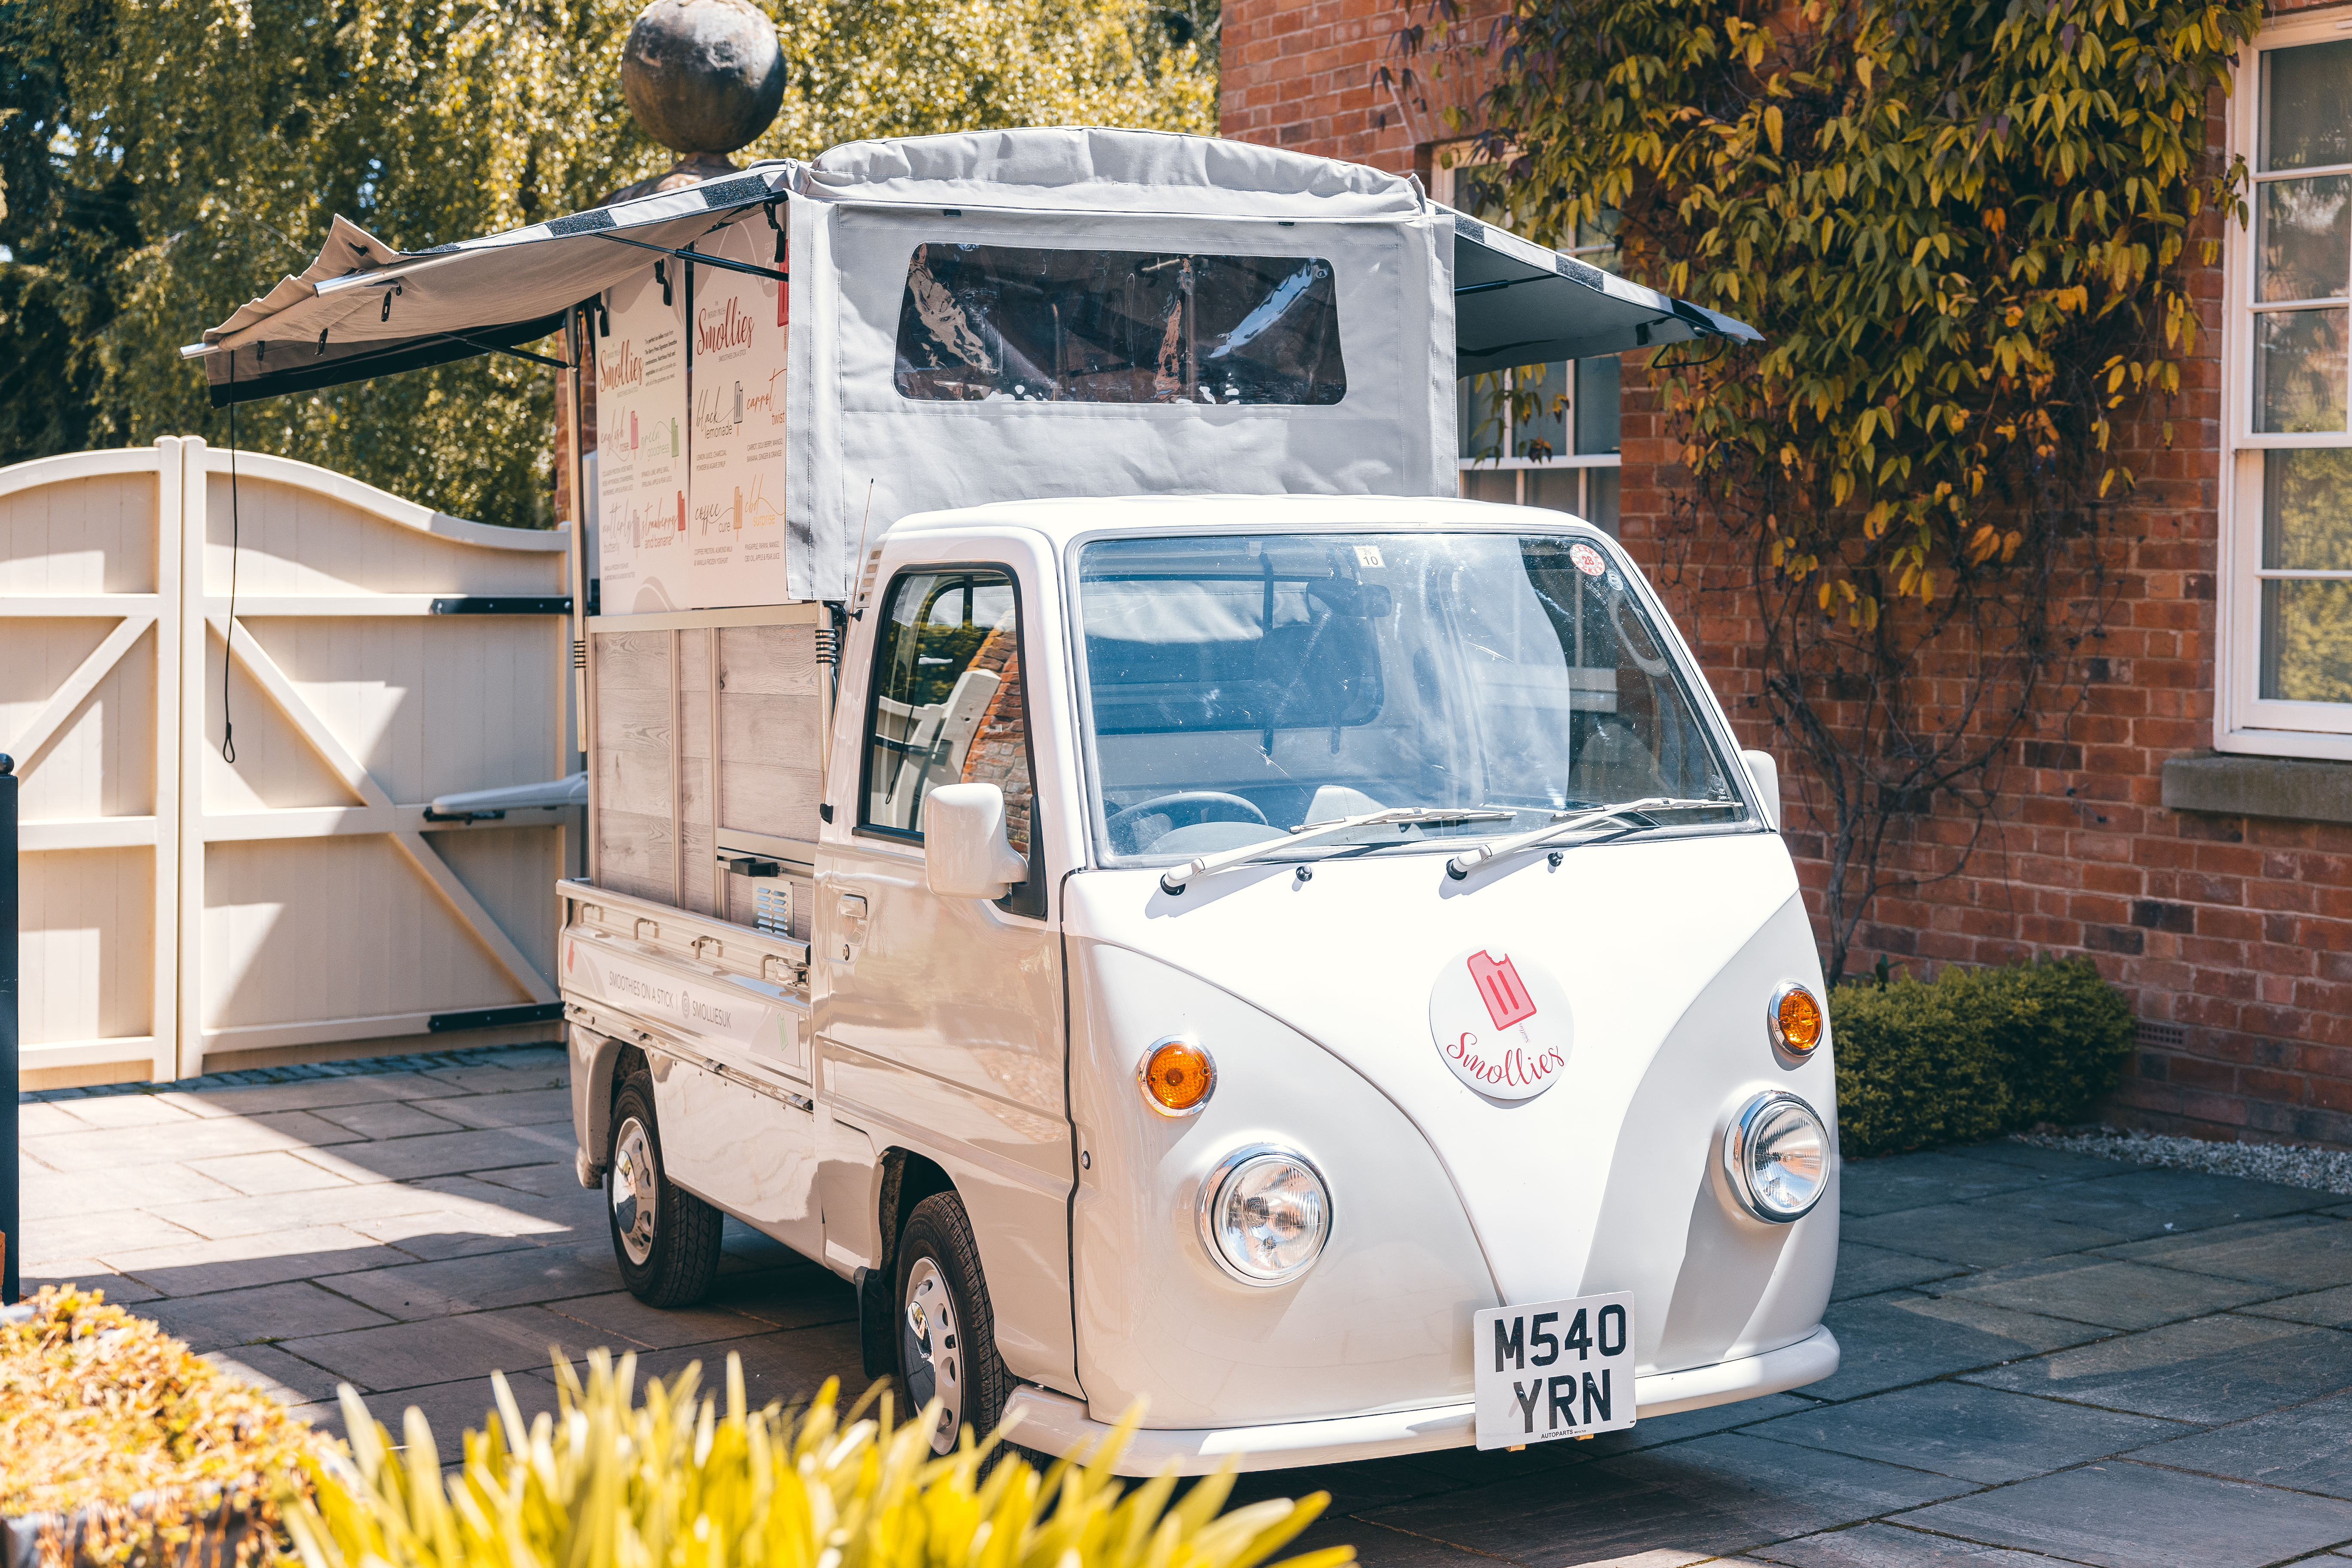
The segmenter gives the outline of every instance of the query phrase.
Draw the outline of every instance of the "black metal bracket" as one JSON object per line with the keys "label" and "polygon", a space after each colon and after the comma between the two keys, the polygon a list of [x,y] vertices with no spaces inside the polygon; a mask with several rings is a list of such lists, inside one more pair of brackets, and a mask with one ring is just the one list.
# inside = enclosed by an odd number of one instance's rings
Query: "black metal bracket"
{"label": "black metal bracket", "polygon": [[437,615],[537,615],[569,616],[572,601],[569,595],[527,596],[498,595],[450,595],[436,597],[432,601],[431,613]]}
{"label": "black metal bracket", "polygon": [[564,1016],[564,1004],[554,1002],[524,1005],[477,1009],[432,1015],[428,1022],[428,1032],[440,1033],[548,1022],[562,1022]]}
{"label": "black metal bracket", "polygon": [[684,259],[693,264],[740,272],[781,281],[789,281],[789,272],[693,251],[653,245],[649,243],[628,239],[614,234],[600,231],[600,237],[614,242]]}
{"label": "black metal bracket", "polygon": [[507,815],[504,809],[447,813],[438,813],[427,805],[423,814],[423,819],[429,823],[470,822],[482,821],[503,820]]}

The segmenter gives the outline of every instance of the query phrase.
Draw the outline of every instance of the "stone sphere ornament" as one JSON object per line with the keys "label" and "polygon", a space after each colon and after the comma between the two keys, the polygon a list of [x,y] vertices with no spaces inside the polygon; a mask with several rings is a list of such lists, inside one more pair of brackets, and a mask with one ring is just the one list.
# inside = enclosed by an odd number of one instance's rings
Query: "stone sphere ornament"
{"label": "stone sphere ornament", "polygon": [[637,17],[625,42],[621,69],[622,93],[635,121],[656,142],[687,157],[727,154],[751,142],[772,123],[780,108],[785,86],[785,67],[774,26],[768,16],[748,0],[653,0]]}

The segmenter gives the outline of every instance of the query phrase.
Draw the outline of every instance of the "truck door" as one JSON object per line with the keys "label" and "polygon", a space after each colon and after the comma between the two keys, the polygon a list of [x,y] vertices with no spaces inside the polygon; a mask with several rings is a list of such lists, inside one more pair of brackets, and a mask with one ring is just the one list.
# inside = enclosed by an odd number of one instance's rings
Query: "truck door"
{"label": "truck door", "polygon": [[[835,816],[819,853],[813,983],[825,1098],[833,1119],[865,1130],[878,1152],[895,1145],[939,1163],[953,1181],[974,1226],[1003,1358],[1014,1375],[1066,1387],[1072,1375],[1066,1205],[1074,1168],[1065,1089],[1062,958],[1042,856],[1024,635],[1036,617],[1024,610],[1044,572],[1000,564],[908,564],[890,572],[847,656],[864,664],[845,668],[842,720],[828,795]],[[933,896],[923,863],[925,802],[932,788],[965,782],[994,782],[1005,792],[1009,837],[1031,863],[1031,879],[997,902]]]}

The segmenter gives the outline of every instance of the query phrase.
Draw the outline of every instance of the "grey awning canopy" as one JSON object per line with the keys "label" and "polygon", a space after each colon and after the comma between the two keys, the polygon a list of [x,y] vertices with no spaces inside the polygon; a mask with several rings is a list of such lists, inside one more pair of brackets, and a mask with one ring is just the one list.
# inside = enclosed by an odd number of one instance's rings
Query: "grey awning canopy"
{"label": "grey awning canopy", "polygon": [[1447,208],[1453,219],[1457,374],[1466,375],[1529,364],[1585,358],[1709,337],[1741,342],[1761,342],[1761,334],[1744,322],[1652,290]]}
{"label": "grey awning canopy", "polygon": [[[780,205],[809,180],[829,185],[804,194],[844,200],[831,154],[818,163],[765,163],[731,177],[601,207],[421,253],[401,252],[339,216],[320,256],[300,276],[285,279],[182,353],[204,362],[215,405],[329,386],[499,351],[516,352],[558,330],[565,311],[732,222],[782,221]],[[1753,342],[1761,335],[1745,323],[1642,287],[1421,197],[1408,181],[1350,165],[1331,164],[1367,188],[1339,193],[1370,212],[1433,215],[1452,226],[1456,375],[1613,353],[1707,337]],[[1227,192],[1220,214],[1286,219],[1310,193],[1241,188]],[[1237,168],[1265,151],[1231,144]],[[867,200],[906,198],[879,180]],[[1331,192],[1311,193],[1328,207]]]}

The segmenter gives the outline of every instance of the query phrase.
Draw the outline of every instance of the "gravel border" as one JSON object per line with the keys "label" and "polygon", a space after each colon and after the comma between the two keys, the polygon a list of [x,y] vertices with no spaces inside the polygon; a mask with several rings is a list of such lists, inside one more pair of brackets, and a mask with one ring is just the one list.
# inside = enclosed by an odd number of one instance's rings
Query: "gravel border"
{"label": "gravel border", "polygon": [[2187,1137],[2128,1131],[2103,1125],[2079,1133],[2014,1133],[2012,1141],[2039,1147],[2142,1164],[2193,1170],[2339,1194],[2352,1194],[2352,1152],[2301,1145],[2207,1142]]}

